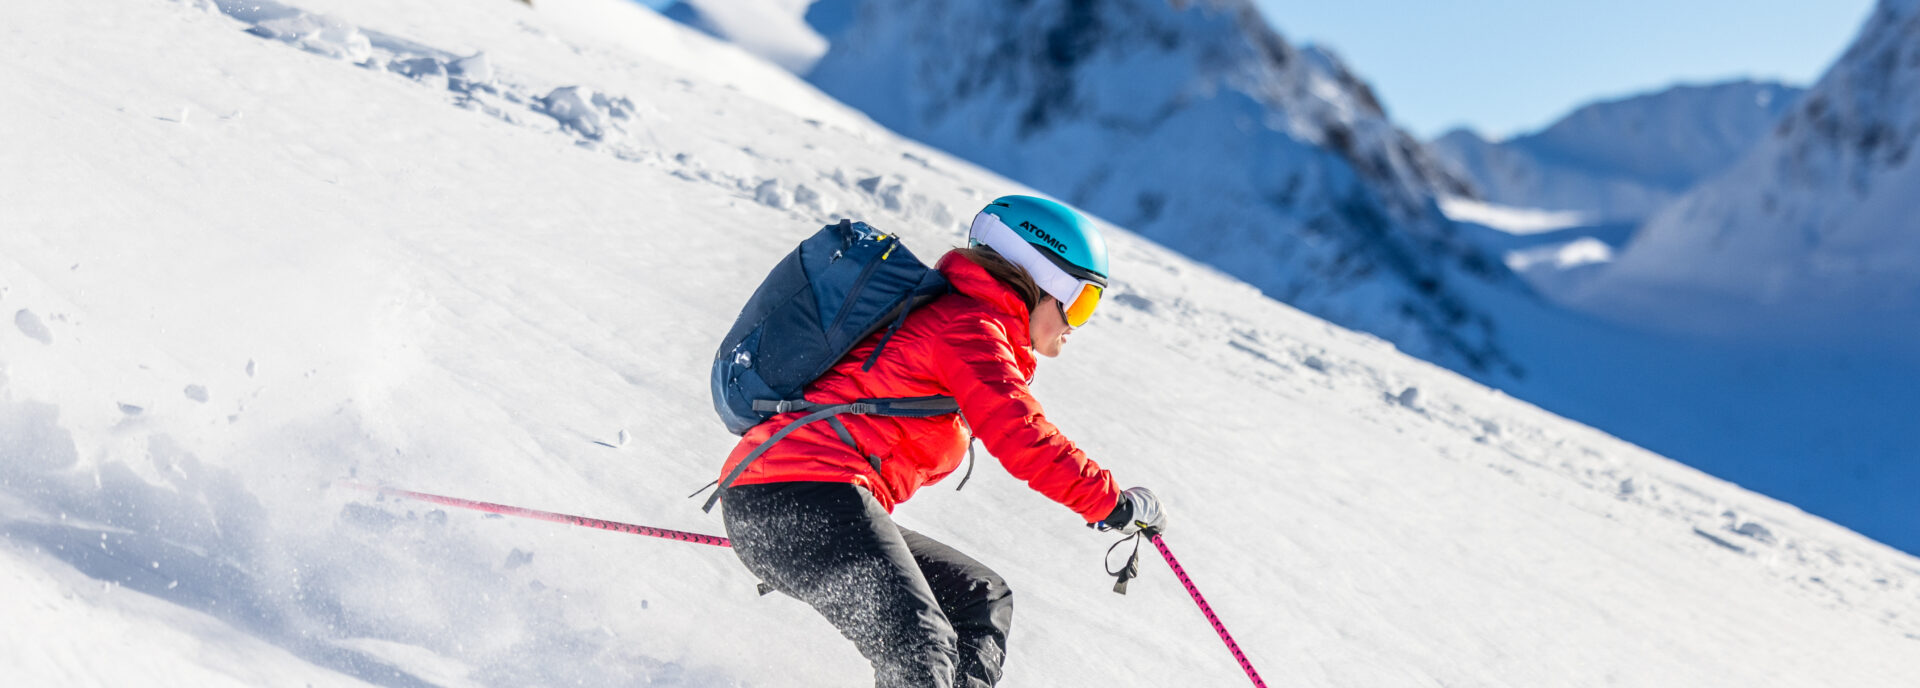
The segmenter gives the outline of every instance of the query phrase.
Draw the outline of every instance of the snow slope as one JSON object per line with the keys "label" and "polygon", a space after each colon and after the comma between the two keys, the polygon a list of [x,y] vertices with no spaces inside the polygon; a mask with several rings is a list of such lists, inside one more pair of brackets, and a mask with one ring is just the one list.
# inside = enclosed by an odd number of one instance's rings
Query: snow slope
{"label": "snow slope", "polygon": [[1881,2],[1851,46],[1756,148],[1724,175],[1695,189],[1651,218],[1615,263],[1578,301],[1581,306],[1603,315],[1684,331],[1833,343],[1875,342],[1886,349],[1913,354],[1913,336],[1920,324],[1920,238],[1915,219],[1920,213],[1920,164],[1911,153],[1920,134],[1920,10],[1909,0]]}
{"label": "snow slope", "polygon": [[1456,236],[1433,202],[1435,194],[1465,191],[1414,139],[1393,125],[1371,88],[1326,48],[1294,46],[1275,33],[1248,0],[1079,2],[1067,0],[895,3],[834,0],[816,6],[812,17],[847,17],[807,80],[902,135],[933,145],[1140,231],[1142,235],[1241,278],[1276,298],[1349,327],[1374,332],[1404,349],[1463,370],[1499,377],[1514,373],[1498,342],[1497,324],[1457,296],[1451,282],[1470,279],[1510,280],[1498,263]]}
{"label": "snow slope", "polygon": [[[2,4],[0,131],[0,312],[0,428],[0,664],[12,685],[473,685],[846,686],[865,682],[861,658],[809,611],[782,597],[760,598],[732,555],[718,549],[379,500],[329,486],[342,477],[687,530],[718,530],[684,494],[712,477],[732,438],[709,416],[705,376],[712,347],[762,272],[818,223],[847,214],[899,230],[926,253],[956,242],[966,213],[1013,183],[881,130],[769,67],[617,0],[304,2],[101,1]],[[1052,417],[1128,483],[1153,485],[1178,509],[1169,541],[1269,681],[1291,685],[1907,685],[1920,664],[1920,560],[1505,396],[1261,296],[1256,290],[1115,227],[1113,303],[1036,382]],[[981,556],[1022,595],[1005,686],[1232,686],[1245,681],[1163,565],[1150,560],[1126,597],[1111,595],[1098,561],[1108,542],[988,464],[961,493],[932,489],[899,511],[901,522]]]}

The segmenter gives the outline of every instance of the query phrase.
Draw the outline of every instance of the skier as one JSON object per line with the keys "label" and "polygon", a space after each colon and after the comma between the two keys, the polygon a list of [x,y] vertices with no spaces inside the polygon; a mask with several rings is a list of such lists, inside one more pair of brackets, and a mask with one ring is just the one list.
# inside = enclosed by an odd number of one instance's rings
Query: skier
{"label": "skier", "polygon": [[[767,585],[811,605],[853,642],[874,667],[877,688],[988,687],[1000,680],[1012,610],[1010,592],[1004,579],[970,556],[895,524],[889,513],[920,488],[956,471],[974,436],[1017,478],[1083,517],[1091,528],[1129,533],[1164,527],[1165,510],[1147,488],[1119,489],[1113,478],[1047,421],[1028,388],[1039,355],[1057,357],[1074,329],[1087,323],[1107,282],[1107,254],[1103,239],[1085,218],[1059,203],[1027,196],[1005,196],[988,205],[971,223],[968,247],[951,250],[936,265],[953,290],[911,313],[885,345],[885,355],[863,370],[880,334],[867,338],[805,389],[807,401],[842,404],[863,398],[945,395],[956,399],[961,413],[922,418],[850,415],[798,428],[766,450],[720,492],[724,525],[738,558]],[[729,476],[745,457],[802,413],[777,415],[746,432],[721,472]]]}

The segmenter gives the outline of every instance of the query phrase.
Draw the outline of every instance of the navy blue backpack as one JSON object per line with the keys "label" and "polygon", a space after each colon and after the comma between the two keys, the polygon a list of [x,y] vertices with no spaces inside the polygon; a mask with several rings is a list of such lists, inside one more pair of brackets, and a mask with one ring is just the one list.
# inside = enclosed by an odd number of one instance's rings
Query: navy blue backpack
{"label": "navy blue backpack", "polygon": [[[859,450],[852,437],[835,416],[842,413],[926,417],[958,412],[957,403],[949,396],[857,400],[846,404],[816,404],[802,399],[802,390],[871,334],[887,330],[862,367],[870,370],[911,310],[947,292],[950,287],[943,276],[920,261],[894,237],[862,223],[846,220],[827,226],[803,242],[775,266],[748,301],[716,353],[710,377],[715,409],[729,430],[738,436],[778,413],[806,412],[747,455],[723,480],[703,508],[710,511],[724,490],[763,452],[791,432],[816,421],[827,420],[845,443]],[[868,454],[868,460],[879,470],[879,457]]]}

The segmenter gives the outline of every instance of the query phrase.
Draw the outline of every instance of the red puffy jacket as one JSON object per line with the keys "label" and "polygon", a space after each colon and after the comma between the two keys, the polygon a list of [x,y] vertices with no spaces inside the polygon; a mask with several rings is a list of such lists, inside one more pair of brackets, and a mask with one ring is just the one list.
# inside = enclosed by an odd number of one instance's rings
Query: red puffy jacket
{"label": "red puffy jacket", "polygon": [[[795,481],[839,482],[865,486],[889,512],[919,489],[954,472],[966,455],[969,422],[975,434],[1012,475],[1091,522],[1107,518],[1121,494],[1109,472],[1099,467],[1045,419],[1028,386],[1037,364],[1030,348],[1029,314],[1021,298],[974,262],[950,252],[937,265],[955,290],[911,313],[870,370],[860,370],[880,335],[865,339],[802,393],[807,400],[828,405],[861,399],[945,395],[955,397],[963,415],[922,418],[852,415],[838,416],[861,449],[857,453],[842,440],[824,420],[797,429],[755,460],[733,483],[739,485]],[[770,436],[804,414],[779,414],[748,431],[731,453],[722,471],[723,476]],[[862,452],[882,458],[877,474]]]}

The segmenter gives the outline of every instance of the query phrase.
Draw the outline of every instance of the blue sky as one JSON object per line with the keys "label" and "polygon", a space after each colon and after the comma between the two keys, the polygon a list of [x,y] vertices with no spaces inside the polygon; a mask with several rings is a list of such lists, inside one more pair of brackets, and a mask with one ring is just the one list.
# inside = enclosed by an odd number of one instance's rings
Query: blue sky
{"label": "blue sky", "polygon": [[1371,82],[1395,121],[1425,139],[1466,124],[1496,138],[1540,128],[1582,103],[1661,88],[1679,82],[1698,83],[1748,77],[1783,80],[1798,85],[1810,85],[1845,48],[1875,3],[1871,0],[1627,0],[1597,1],[1455,0],[1448,2],[1365,0],[1254,0],[1291,43],[1313,42],[1332,47],[1359,75]]}
{"label": "blue sky", "polygon": [[[1373,86],[1395,121],[1425,139],[1460,124],[1496,138],[1540,128],[1583,103],[1653,90],[1681,82],[1700,83],[1749,77],[1809,85],[1845,48],[1874,4],[1872,0],[1620,0],[1602,1],[1454,0],[1445,3],[1407,0],[1254,0],[1289,41],[1328,45]],[[669,0],[636,0],[658,8]]]}

